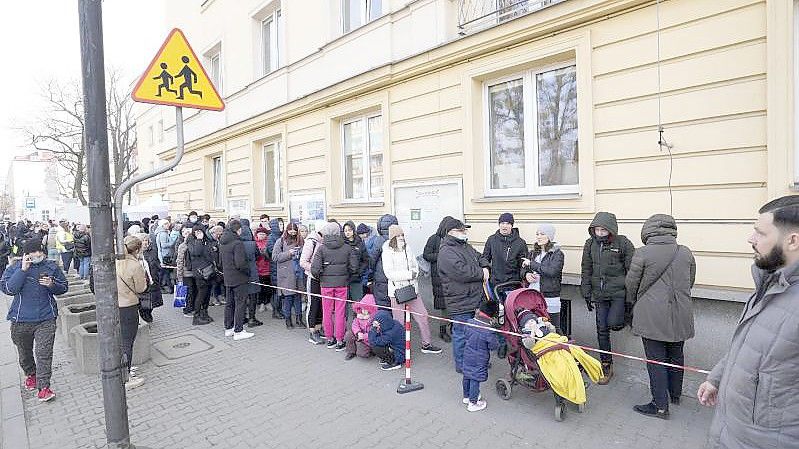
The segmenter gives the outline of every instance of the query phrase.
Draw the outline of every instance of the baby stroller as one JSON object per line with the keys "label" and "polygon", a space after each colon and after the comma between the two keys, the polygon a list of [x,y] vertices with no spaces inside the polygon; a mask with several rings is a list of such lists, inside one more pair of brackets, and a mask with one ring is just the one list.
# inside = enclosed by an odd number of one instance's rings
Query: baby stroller
{"label": "baby stroller", "polygon": [[[500,378],[496,383],[497,394],[506,401],[511,398],[513,385],[522,385],[537,393],[545,391],[551,387],[541,372],[537,361],[538,357],[523,345],[521,336],[504,334],[508,347],[507,359],[510,366],[510,374],[508,379]],[[549,319],[545,300],[540,292],[522,287],[521,282],[511,282],[497,285],[494,289],[495,298],[499,298],[499,289],[514,285],[521,287],[507,293],[504,305],[504,322],[501,328],[505,331],[521,334],[523,327],[520,323],[520,319],[524,320],[541,317]],[[556,421],[562,421],[565,417],[567,401],[554,392],[555,403],[554,410]],[[583,413],[586,404],[579,404],[577,408],[578,413]],[[555,346],[551,350],[563,349]]]}

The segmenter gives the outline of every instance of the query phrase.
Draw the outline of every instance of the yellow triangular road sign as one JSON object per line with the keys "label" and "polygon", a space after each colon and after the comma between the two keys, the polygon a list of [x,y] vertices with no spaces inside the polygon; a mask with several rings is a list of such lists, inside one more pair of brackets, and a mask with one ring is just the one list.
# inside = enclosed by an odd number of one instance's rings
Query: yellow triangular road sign
{"label": "yellow triangular road sign", "polygon": [[134,89],[131,97],[136,101],[148,103],[204,109],[219,111],[224,109],[224,103],[183,33],[180,29],[175,28],[170,33]]}

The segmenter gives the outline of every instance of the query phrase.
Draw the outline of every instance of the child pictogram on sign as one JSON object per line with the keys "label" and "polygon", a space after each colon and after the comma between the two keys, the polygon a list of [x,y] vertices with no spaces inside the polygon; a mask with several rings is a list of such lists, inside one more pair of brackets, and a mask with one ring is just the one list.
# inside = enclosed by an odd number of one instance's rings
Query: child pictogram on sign
{"label": "child pictogram on sign", "polygon": [[155,96],[162,97],[162,90],[176,94],[178,93],[177,90],[170,88],[174,80],[173,76],[167,72],[168,65],[165,63],[159,63],[162,71],[158,76],[151,78],[155,80],[161,79],[161,83],[158,87],[158,92]]}
{"label": "child pictogram on sign", "polygon": [[198,81],[197,75],[188,65],[190,59],[186,56],[182,56],[181,61],[186,64],[176,76],[177,77],[183,77],[183,83],[179,87],[179,94],[177,99],[184,99],[184,90],[188,90],[190,94],[198,95],[202,99],[202,92],[198,90],[193,90],[193,84]]}

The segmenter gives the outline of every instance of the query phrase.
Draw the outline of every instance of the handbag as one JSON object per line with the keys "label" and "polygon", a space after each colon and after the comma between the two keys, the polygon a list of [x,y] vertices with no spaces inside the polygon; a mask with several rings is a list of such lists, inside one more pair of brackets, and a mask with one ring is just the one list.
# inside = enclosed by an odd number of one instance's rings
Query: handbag
{"label": "handbag", "polygon": [[210,264],[202,268],[196,269],[193,272],[197,278],[199,277],[205,280],[209,280],[216,272],[214,265]]}
{"label": "handbag", "polygon": [[188,292],[188,286],[181,284],[177,284],[175,287],[175,293],[173,305],[176,308],[182,308],[186,307],[186,300]]}
{"label": "handbag", "polygon": [[[412,301],[418,297],[417,293],[413,284],[409,284],[409,285],[398,288],[395,291],[395,299],[398,304],[403,304]],[[407,251],[405,251],[405,259],[407,268],[409,271],[409,265],[407,257]]]}

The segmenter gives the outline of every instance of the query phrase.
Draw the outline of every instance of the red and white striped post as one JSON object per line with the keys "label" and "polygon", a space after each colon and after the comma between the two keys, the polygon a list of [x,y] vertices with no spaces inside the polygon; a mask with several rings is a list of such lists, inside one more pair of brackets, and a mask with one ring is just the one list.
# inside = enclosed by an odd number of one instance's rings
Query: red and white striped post
{"label": "red and white striped post", "polygon": [[397,393],[402,394],[420,390],[424,388],[424,384],[417,382],[413,382],[411,378],[411,317],[407,303],[404,307],[405,339],[405,378],[402,379],[397,389]]}

